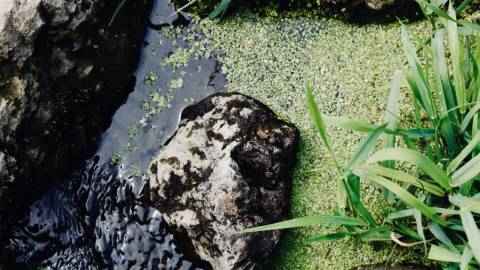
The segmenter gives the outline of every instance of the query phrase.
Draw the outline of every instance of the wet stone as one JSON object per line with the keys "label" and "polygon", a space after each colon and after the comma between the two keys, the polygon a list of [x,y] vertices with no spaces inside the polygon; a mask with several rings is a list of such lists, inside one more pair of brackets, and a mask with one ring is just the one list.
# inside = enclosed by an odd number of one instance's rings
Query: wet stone
{"label": "wet stone", "polygon": [[285,219],[288,208],[288,198],[291,181],[290,172],[295,161],[295,153],[298,140],[298,132],[295,127],[278,119],[270,109],[252,98],[240,94],[230,93],[213,95],[185,109],[180,125],[175,134],[150,165],[149,178],[151,203],[162,212],[168,225],[192,241],[193,250],[203,260],[209,262],[213,269],[223,270],[238,269],[254,269],[261,260],[268,257],[279,240],[280,232],[274,232],[246,235],[238,234],[244,229]]}

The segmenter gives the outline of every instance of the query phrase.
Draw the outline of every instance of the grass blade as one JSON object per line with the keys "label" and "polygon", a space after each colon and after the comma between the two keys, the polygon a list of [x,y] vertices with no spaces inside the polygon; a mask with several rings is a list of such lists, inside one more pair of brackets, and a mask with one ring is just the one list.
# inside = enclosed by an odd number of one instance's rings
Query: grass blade
{"label": "grass blade", "polygon": [[442,114],[446,114],[446,120],[441,122],[440,128],[442,135],[446,142],[448,151],[451,156],[457,152],[456,134],[454,125],[457,121],[456,114],[455,116],[456,110],[450,111],[457,106],[454,91],[451,85],[448,69],[447,60],[445,56],[445,49],[443,43],[443,32],[437,30],[432,40],[433,58],[433,72],[437,86],[440,90]]}
{"label": "grass blade", "polygon": [[312,242],[327,241],[337,240],[351,236],[353,234],[346,232],[337,232],[339,233],[335,233],[323,235],[314,236],[307,239],[308,244]]}
{"label": "grass blade", "polygon": [[457,253],[455,253],[443,247],[435,245],[431,245],[431,248],[428,257],[428,259],[433,260],[444,262],[449,262],[460,263],[461,261],[461,255]]}
{"label": "grass blade", "polygon": [[473,254],[471,250],[468,246],[465,246],[461,259],[460,266],[460,270],[468,270],[469,268],[470,261],[473,259]]}
{"label": "grass blade", "polygon": [[396,219],[400,219],[408,217],[413,217],[414,213],[415,213],[415,209],[405,209],[403,210],[397,211],[389,214],[386,218],[386,220],[391,221]]}
{"label": "grass blade", "polygon": [[227,10],[231,3],[231,0],[222,0],[216,7],[209,15],[210,20],[211,19],[214,19],[222,16]]}
{"label": "grass blade", "polygon": [[369,122],[362,120],[351,119],[346,117],[341,117],[323,116],[323,117],[328,125],[330,125],[345,129],[350,130],[361,132],[370,132],[378,128],[378,126],[369,123]]}
{"label": "grass blade", "polygon": [[350,171],[361,163],[365,161],[370,153],[375,147],[377,143],[378,138],[383,134],[386,126],[386,124],[378,128],[369,133],[369,134],[366,139],[362,142],[357,150],[354,154],[351,160],[347,165],[345,169],[345,171]]}
{"label": "grass blade", "polygon": [[478,214],[480,214],[480,198],[472,197],[466,197],[462,195],[458,194],[454,194],[456,195],[450,195],[449,198],[450,202],[464,210],[474,212]]}
{"label": "grass blade", "polygon": [[351,206],[355,213],[371,226],[376,226],[376,222],[370,212],[366,208],[361,200],[360,191],[360,179],[356,175],[350,174],[344,178],[345,183],[344,184]]}
{"label": "grass blade", "polygon": [[470,181],[474,178],[480,174],[480,155],[478,155],[472,159],[465,164],[452,174],[451,179],[452,177],[452,186],[454,187],[458,187]]}
{"label": "grass blade", "polygon": [[433,223],[429,225],[429,229],[433,235],[437,239],[443,244],[448,247],[451,251],[455,252],[459,251],[457,249],[451,240],[447,235],[445,232],[438,224]]}
{"label": "grass blade", "polygon": [[435,222],[442,225],[446,225],[446,222],[440,219],[436,214],[434,210],[422,202],[410,193],[397,184],[388,180],[384,177],[372,175],[366,175],[367,179],[380,185],[387,189],[394,194],[407,205],[416,209],[421,212],[421,213]]}
{"label": "grass blade", "polygon": [[402,171],[385,167],[378,165],[373,165],[361,168],[357,170],[365,170],[364,174],[373,174],[392,179],[398,181],[413,185],[421,189],[423,189],[436,196],[443,197],[445,194],[444,190],[436,185],[430,183],[422,180],[416,177]]}
{"label": "grass blade", "polygon": [[478,113],[480,109],[480,104],[478,104],[471,108],[464,118],[462,122],[461,127],[460,129],[462,133],[466,131],[470,123],[474,117],[474,116],[478,115]]}
{"label": "grass blade", "polygon": [[[391,82],[389,95],[388,99],[385,113],[384,120],[387,124],[387,129],[392,130],[396,130],[398,126],[400,110],[400,85],[402,77],[401,71],[397,70],[395,72]],[[395,136],[391,134],[387,134],[385,137],[386,147],[394,147],[395,143]]]}
{"label": "grass blade", "polygon": [[298,218],[263,226],[256,227],[244,230],[242,233],[249,233],[266,231],[287,229],[304,227],[319,226],[321,225],[326,226],[365,226],[366,224],[360,219],[343,216],[322,215],[313,216]]}
{"label": "grass blade", "polygon": [[430,88],[425,73],[420,66],[420,62],[417,57],[415,48],[409,37],[406,29],[404,25],[402,25],[401,36],[404,49],[410,68],[410,72],[407,76],[407,80],[409,83],[419,103],[420,103],[431,119],[435,119],[435,111],[433,105]]}
{"label": "grass blade", "polygon": [[[449,48],[452,62],[453,70],[453,75],[457,100],[457,104],[460,106],[460,110],[462,113],[465,112],[466,97],[466,91],[465,80],[463,74],[462,62],[463,56],[461,49],[458,30],[458,26],[456,22],[448,19],[445,23],[447,28],[448,40]],[[456,21],[456,13],[454,8],[452,2],[450,2],[448,10],[448,15]]]}
{"label": "grass blade", "polygon": [[477,226],[474,218],[472,213],[468,211],[463,211],[463,209],[460,213],[460,215],[465,232],[467,236],[469,246],[477,262],[480,263],[480,232]]}
{"label": "grass blade", "polygon": [[477,133],[474,137],[464,149],[459,153],[455,159],[450,162],[447,168],[447,173],[450,173],[456,170],[460,165],[472,152],[480,143],[480,133]]}
{"label": "grass blade", "polygon": [[374,163],[389,160],[402,161],[411,163],[422,169],[428,175],[443,188],[447,190],[451,189],[449,184],[450,180],[449,176],[440,168],[432,161],[418,152],[413,150],[402,148],[387,148],[379,151],[374,154],[368,159],[367,163]]}
{"label": "grass blade", "polygon": [[[311,83],[307,83],[306,88],[306,98],[308,111],[311,118],[322,140],[331,156],[340,175],[344,174],[343,173],[336,158],[336,156],[331,146],[327,132],[325,122],[314,98],[313,93],[313,87]],[[346,209],[346,204],[347,198],[346,189],[343,182],[340,176],[337,181],[337,203],[340,209]]]}
{"label": "grass blade", "polygon": [[387,227],[376,227],[369,230],[358,235],[360,239],[361,240],[365,242],[380,241],[391,241],[391,230]]}

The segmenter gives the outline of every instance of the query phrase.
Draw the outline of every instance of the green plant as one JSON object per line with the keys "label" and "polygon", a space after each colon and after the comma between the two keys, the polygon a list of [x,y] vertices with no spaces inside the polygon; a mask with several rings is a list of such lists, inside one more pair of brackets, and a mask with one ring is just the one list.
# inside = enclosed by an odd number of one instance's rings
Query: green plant
{"label": "green plant", "polygon": [[[309,83],[306,88],[306,97],[309,113],[322,141],[335,162],[338,171],[342,177],[338,183],[338,209],[337,214],[300,218],[250,229],[244,232],[253,232],[320,225],[332,226],[338,229],[336,233],[311,237],[311,241],[330,240],[352,237],[365,241],[392,241],[402,246],[424,245],[429,250],[427,258],[443,262],[444,269],[478,269],[480,265],[480,231],[478,227],[480,210],[480,124],[479,120],[480,108],[480,52],[478,36],[479,25],[457,19],[457,12],[467,5],[461,4],[456,11],[451,3],[445,12],[440,3],[434,4],[421,0],[420,4],[427,15],[432,15],[433,35],[425,51],[431,55],[431,62],[422,64],[404,26],[401,35],[408,64],[405,77],[401,72],[394,73],[385,116],[381,124],[373,125],[366,121],[335,117],[327,117],[321,114],[314,99],[313,88]],[[343,167],[337,160],[326,130],[327,123],[367,134],[350,161]],[[361,181],[369,181],[383,188],[394,209],[381,223],[376,221],[361,200]],[[401,122],[399,106],[400,86],[404,77],[413,95],[414,121]],[[382,149],[375,151],[379,138],[384,141]],[[406,164],[416,167],[416,174],[409,170]]]}

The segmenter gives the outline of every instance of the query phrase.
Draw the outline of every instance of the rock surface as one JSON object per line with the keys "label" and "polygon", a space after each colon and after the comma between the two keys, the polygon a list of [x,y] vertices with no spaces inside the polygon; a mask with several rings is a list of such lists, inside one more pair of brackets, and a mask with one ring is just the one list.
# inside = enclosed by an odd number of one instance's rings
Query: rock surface
{"label": "rock surface", "polygon": [[277,119],[273,113],[266,106],[251,98],[238,94],[215,94],[194,105],[187,108],[182,115],[182,121],[175,134],[151,164],[149,178],[152,204],[162,212],[167,223],[186,239],[191,239],[191,251],[211,265],[214,270],[245,269],[254,269],[258,262],[269,255],[280,238],[280,232],[246,235],[237,234],[246,228],[278,221],[286,217],[290,184],[290,172],[295,161],[295,153],[299,134],[295,127]]}
{"label": "rock surface", "polygon": [[[129,1],[126,7],[132,16],[120,14],[114,24],[107,26],[119,1],[77,0],[0,0],[0,247],[7,234],[8,227],[29,203],[36,199],[49,185],[69,172],[94,151],[98,137],[108,125],[114,111],[128,95],[133,78],[131,74],[135,69],[138,48],[143,37],[143,30],[148,9],[147,1]],[[0,248],[0,264],[4,261]]]}

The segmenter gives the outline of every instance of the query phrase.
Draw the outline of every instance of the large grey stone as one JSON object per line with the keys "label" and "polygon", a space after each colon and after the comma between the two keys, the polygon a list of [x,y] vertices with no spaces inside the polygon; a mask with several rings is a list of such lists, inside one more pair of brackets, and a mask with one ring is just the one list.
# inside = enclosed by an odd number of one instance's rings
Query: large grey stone
{"label": "large grey stone", "polygon": [[238,233],[246,228],[278,221],[285,218],[289,200],[290,172],[295,160],[295,151],[298,139],[298,133],[295,127],[280,120],[264,105],[254,99],[238,94],[216,94],[186,109],[182,115],[182,120],[175,134],[150,165],[150,177],[151,201],[163,214],[168,224],[180,233],[185,235],[184,239],[191,239],[194,251],[202,259],[209,262],[215,270],[252,269],[271,253],[280,236],[279,232],[244,235]]}

